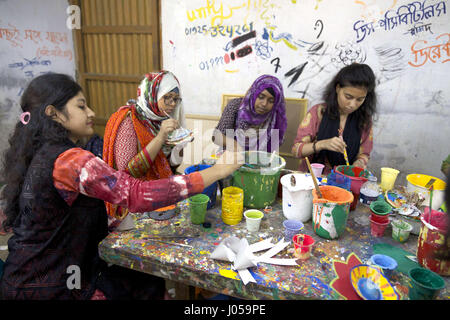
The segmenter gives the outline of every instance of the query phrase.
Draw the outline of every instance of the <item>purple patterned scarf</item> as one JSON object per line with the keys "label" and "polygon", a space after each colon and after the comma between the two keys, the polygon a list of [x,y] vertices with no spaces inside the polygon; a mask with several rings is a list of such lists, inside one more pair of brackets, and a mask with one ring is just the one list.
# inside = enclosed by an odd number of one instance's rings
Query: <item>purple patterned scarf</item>
{"label": "purple patterned scarf", "polygon": [[[283,89],[281,82],[276,77],[269,75],[262,75],[255,80],[243,99],[240,105],[238,112],[236,124],[236,129],[246,130],[249,125],[259,125],[265,122],[270,117],[271,119],[267,131],[267,151],[271,153],[271,144],[272,130],[277,129],[279,130],[278,139],[279,137],[279,147],[283,143],[285,131],[287,127],[286,110]],[[271,111],[266,114],[262,115],[256,113],[254,107],[255,102],[259,94],[268,88],[272,88],[275,94],[274,97],[274,105]]]}

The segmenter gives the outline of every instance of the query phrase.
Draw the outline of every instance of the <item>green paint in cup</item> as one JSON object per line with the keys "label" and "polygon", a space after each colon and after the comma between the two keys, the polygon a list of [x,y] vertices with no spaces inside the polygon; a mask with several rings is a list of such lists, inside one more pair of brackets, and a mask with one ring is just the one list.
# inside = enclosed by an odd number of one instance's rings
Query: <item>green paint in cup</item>
{"label": "green paint in cup", "polygon": [[264,215],[261,211],[252,209],[253,210],[248,210],[244,212],[244,215],[246,219],[246,223],[247,229],[250,232],[255,232],[259,230],[260,224],[262,219]]}
{"label": "green paint in cup", "polygon": [[248,211],[245,216],[248,218],[257,219],[261,218],[263,217],[263,213],[261,211],[251,210],[252,211]]}
{"label": "green paint in cup", "polygon": [[375,201],[370,204],[370,208],[374,214],[379,215],[385,215],[389,214],[392,210],[392,207],[386,201],[382,200],[379,200]]}
{"label": "green paint in cup", "polygon": [[191,222],[194,224],[201,224],[205,222],[205,218],[207,209],[208,201],[209,203],[209,198],[207,195],[203,194],[198,194],[194,196],[193,196],[188,199],[189,207],[190,205],[190,210]]}

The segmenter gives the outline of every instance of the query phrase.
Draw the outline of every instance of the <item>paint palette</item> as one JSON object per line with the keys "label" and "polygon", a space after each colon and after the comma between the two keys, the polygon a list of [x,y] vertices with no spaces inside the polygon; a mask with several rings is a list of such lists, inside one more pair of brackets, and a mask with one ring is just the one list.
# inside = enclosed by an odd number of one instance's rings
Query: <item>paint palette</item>
{"label": "paint palette", "polygon": [[419,209],[413,205],[409,204],[403,204],[401,207],[394,209],[395,212],[401,215],[405,216],[414,217],[418,219],[419,219],[421,213]]}
{"label": "paint palette", "polygon": [[386,277],[376,268],[368,265],[362,264],[355,267],[351,269],[350,274],[350,281],[354,289],[358,295],[362,298],[366,300],[399,300],[399,296]]}
{"label": "paint palette", "polygon": [[166,207],[155,210],[156,211],[148,212],[147,214],[150,218],[161,221],[170,219],[176,216],[180,211],[180,210],[176,205],[172,205]]}
{"label": "paint palette", "polygon": [[180,127],[169,134],[168,138],[166,142],[167,144],[174,145],[184,142],[189,142],[193,140],[193,133],[191,130],[181,127]]}
{"label": "paint palette", "polygon": [[394,208],[399,208],[404,204],[406,204],[406,198],[402,195],[399,193],[390,191],[386,191],[385,193],[385,197],[386,201],[387,202]]}

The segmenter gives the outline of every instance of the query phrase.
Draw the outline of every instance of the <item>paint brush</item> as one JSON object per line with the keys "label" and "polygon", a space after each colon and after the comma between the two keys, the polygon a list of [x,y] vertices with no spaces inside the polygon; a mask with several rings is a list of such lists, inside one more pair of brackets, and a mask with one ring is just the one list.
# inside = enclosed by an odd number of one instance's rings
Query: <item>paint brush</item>
{"label": "paint brush", "polygon": [[276,151],[273,151],[270,158],[269,162],[269,166],[270,166],[272,162],[275,155]]}
{"label": "paint brush", "polygon": [[173,118],[164,110],[162,110],[165,115],[170,118]]}
{"label": "paint brush", "polygon": [[434,183],[436,180],[435,178],[431,178],[427,183],[425,186],[426,189],[430,189],[430,188]]}
{"label": "paint brush", "polygon": [[319,196],[319,198],[323,198],[322,194],[319,187],[315,176],[310,164],[308,157],[305,157],[306,162],[314,183],[316,191]]}
{"label": "paint brush", "polygon": [[414,262],[418,263],[417,257],[415,256],[407,255],[409,256],[405,256],[405,257]]}
{"label": "paint brush", "polygon": [[166,244],[176,245],[178,246],[187,247],[193,249],[193,247],[189,245],[173,242],[165,241],[157,239],[149,239],[152,241],[158,242]]}
{"label": "paint brush", "polygon": [[346,149],[344,149],[344,158],[346,162],[346,165],[349,166],[348,156],[347,153]]}
{"label": "paint brush", "polygon": [[[346,147],[344,150],[344,158],[346,162],[346,165],[349,166],[348,156],[347,154]],[[339,134],[339,136],[343,141],[343,130],[341,129],[338,130]]]}
{"label": "paint brush", "polygon": [[430,189],[430,193],[429,198],[430,196],[430,202],[429,206],[430,218],[431,216],[432,205],[433,191],[433,186],[431,185]]}

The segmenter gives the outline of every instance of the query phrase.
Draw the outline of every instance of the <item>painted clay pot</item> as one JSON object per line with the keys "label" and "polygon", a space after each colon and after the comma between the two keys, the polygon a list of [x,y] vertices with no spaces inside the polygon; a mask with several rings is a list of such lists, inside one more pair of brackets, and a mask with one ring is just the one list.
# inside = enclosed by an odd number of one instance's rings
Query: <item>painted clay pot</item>
{"label": "painted clay pot", "polygon": [[[438,274],[446,276],[450,276],[450,261],[447,261],[436,258],[434,256],[443,250],[441,248],[444,243],[446,231],[450,222],[446,213],[440,211],[432,210],[430,213],[429,207],[425,207],[424,211],[421,217],[422,226],[419,234],[417,252],[417,258],[420,265]],[[447,245],[450,245],[450,238],[446,240],[448,241]]]}
{"label": "painted clay pot", "polygon": [[319,186],[321,192],[323,197],[319,198],[316,189],[313,190],[313,214],[312,216],[314,232],[321,237],[327,239],[336,239],[342,234],[345,229],[350,209],[350,204],[353,202],[354,198],[352,193],[339,187],[331,186]]}
{"label": "painted clay pot", "polygon": [[344,165],[340,165],[335,168],[335,172],[344,176],[347,176],[351,181],[351,192],[353,193],[354,199],[351,205],[350,210],[354,210],[359,200],[361,186],[367,181],[370,174],[369,171],[362,168],[351,165],[349,166]]}

